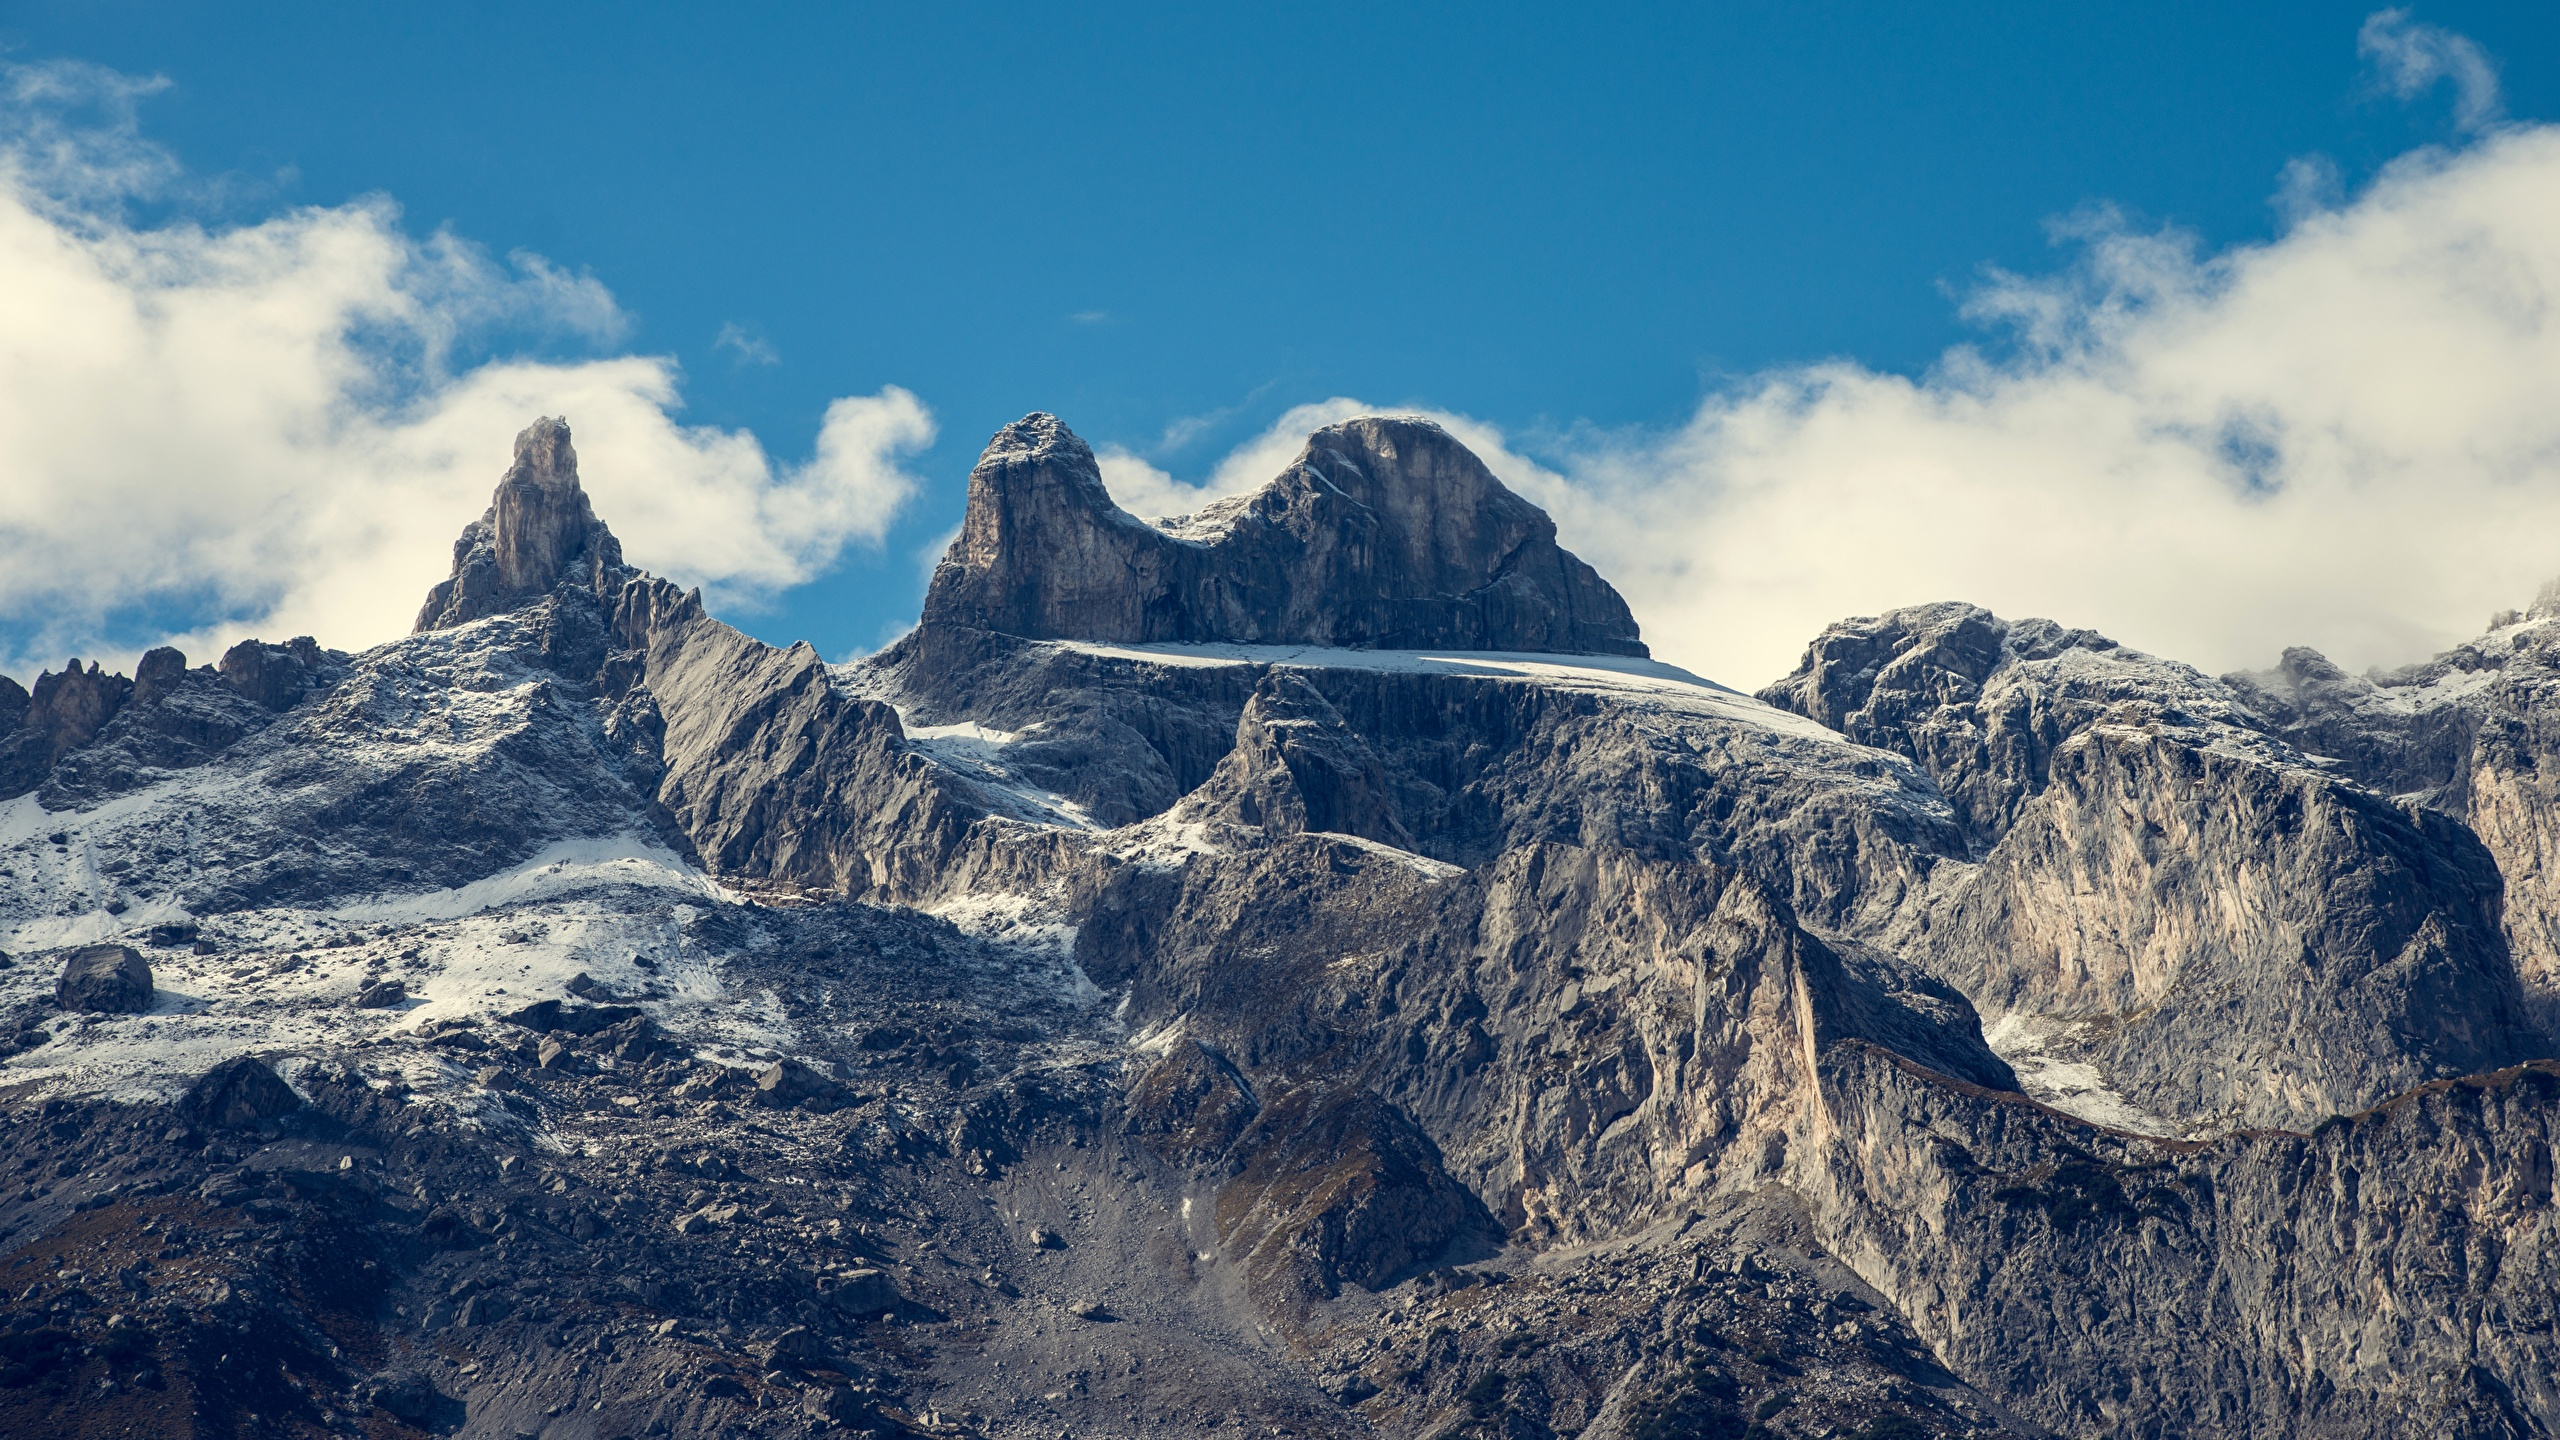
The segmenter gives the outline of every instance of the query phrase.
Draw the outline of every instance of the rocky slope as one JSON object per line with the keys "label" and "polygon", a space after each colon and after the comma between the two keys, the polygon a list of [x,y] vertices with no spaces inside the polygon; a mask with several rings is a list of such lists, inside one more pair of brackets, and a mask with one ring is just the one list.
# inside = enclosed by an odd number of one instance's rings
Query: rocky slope
{"label": "rocky slope", "polygon": [[2217,680],[2065,627],[1942,604],[1840,624],[1757,700],[1649,659],[1623,602],[1460,445],[1424,421],[1370,418],[1326,429],[1263,491],[1160,525],[1119,512],[1080,440],[1039,414],[997,434],[915,633],[852,667],[749,639],[623,558],[581,489],[567,425],[538,421],[408,637],[360,654],[249,642],[206,670],[156,650],[130,679],[79,665],[0,692],[0,1038],[0,1432],[76,1435],[966,1435],[1826,1436],[2531,1435],[2556,1425],[2551,1059],[2538,619],[2405,676],[2352,680],[2297,652],[2276,675]]}

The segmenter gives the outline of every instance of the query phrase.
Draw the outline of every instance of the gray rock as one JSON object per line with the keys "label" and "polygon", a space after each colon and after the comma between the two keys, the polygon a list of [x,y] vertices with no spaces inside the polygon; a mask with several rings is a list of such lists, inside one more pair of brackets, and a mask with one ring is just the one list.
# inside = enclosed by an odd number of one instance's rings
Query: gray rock
{"label": "gray rock", "polygon": [[873,1417],[873,1411],[860,1395],[847,1386],[821,1384],[801,1391],[801,1407],[810,1415],[839,1425],[863,1426]]}
{"label": "gray rock", "polygon": [[2049,621],[2005,622],[1976,607],[1942,603],[1834,625],[1815,641],[1798,669],[1762,697],[1915,760],[1955,804],[1982,866],[1948,891],[1914,957],[1964,989],[1975,1005],[2061,1062],[2089,1063],[2133,1105],[2174,1126],[2221,1123],[2308,1126],[2432,1079],[2494,1068],[2533,1053],[2536,1042],[2515,968],[2498,933],[2498,874],[2471,833],[2351,786],[2282,739],[2225,683]]}
{"label": "gray rock", "polygon": [[1332,1298],[1346,1283],[1375,1291],[1415,1266],[1435,1260],[1455,1246],[1493,1247],[1500,1232],[1477,1197],[1445,1172],[1437,1146],[1395,1106],[1364,1088],[1316,1085],[1286,1092],[1263,1107],[1238,1143],[1246,1164],[1219,1198],[1222,1238],[1265,1303],[1286,1312],[1317,1298]]}
{"label": "gray rock", "polygon": [[1206,784],[1185,802],[1185,818],[1260,828],[1276,838],[1311,831],[1351,834],[1407,849],[1415,844],[1398,813],[1392,788],[1375,753],[1303,672],[1276,668],[1266,672],[1240,716],[1234,746]]}
{"label": "gray rock", "polygon": [[2560,1038],[2560,862],[2560,779],[2560,626],[2560,605],[2548,586],[2529,613],[2500,616],[2485,635],[2420,664],[2389,672],[2349,675],[2311,649],[2288,649],[2275,669],[2224,677],[2272,729],[2359,785],[2436,810],[2465,824],[2494,858],[2504,882],[2500,919],[2539,1031]]}
{"label": "gray rock", "polygon": [[278,646],[255,639],[243,640],[224,653],[218,665],[219,678],[238,695],[266,711],[279,713],[293,708],[308,695],[327,686],[344,673],[348,657],[338,653],[322,651],[312,638],[304,635]]}
{"label": "gray rock", "polygon": [[379,1009],[394,1008],[404,1003],[408,997],[405,983],[398,980],[386,980],[366,986],[355,998],[354,1005],[360,1009]]}
{"label": "gray rock", "polygon": [[114,719],[129,698],[133,683],[126,677],[105,673],[95,661],[84,667],[75,657],[62,672],[41,673],[14,729],[0,736],[0,800],[34,791],[64,755],[89,742]]}
{"label": "gray rock", "polygon": [[1430,421],[1372,416],[1320,429],[1291,467],[1260,490],[1159,528],[1132,517],[1111,500],[1089,448],[1052,416],[1034,413],[996,433],[973,472],[964,527],[935,574],[924,608],[924,623],[988,629],[1018,636],[1132,642],[1232,642],[1366,647],[1646,653],[1624,602],[1589,567],[1556,545],[1553,525],[1542,512],[1501,485],[1474,455]]}
{"label": "gray rock", "polygon": [[905,1302],[891,1277],[878,1268],[860,1267],[831,1277],[823,1290],[835,1306],[847,1315],[862,1317],[891,1313]]}
{"label": "gray rock", "polygon": [[596,517],[580,483],[567,421],[545,416],[516,436],[514,463],[499,482],[489,510],[456,541],[452,577],[435,587],[416,621],[419,632],[455,626],[521,606],[566,582],[602,596],[624,578],[619,543]]}
{"label": "gray rock", "polygon": [[55,987],[55,1002],[65,1010],[104,1013],[143,1013],[150,1008],[155,994],[152,971],[140,952],[126,945],[91,945],[72,951],[66,958]]}
{"label": "gray rock", "polygon": [[831,1078],[798,1061],[786,1058],[757,1070],[755,1078],[757,1104],[775,1107],[786,1107],[814,1102],[827,1106],[839,1101],[843,1093],[841,1086]]}
{"label": "gray rock", "polygon": [[218,1065],[197,1079],[178,1101],[178,1112],[194,1124],[207,1127],[254,1128],[295,1113],[303,1107],[303,1099],[264,1062],[253,1057],[239,1056]]}

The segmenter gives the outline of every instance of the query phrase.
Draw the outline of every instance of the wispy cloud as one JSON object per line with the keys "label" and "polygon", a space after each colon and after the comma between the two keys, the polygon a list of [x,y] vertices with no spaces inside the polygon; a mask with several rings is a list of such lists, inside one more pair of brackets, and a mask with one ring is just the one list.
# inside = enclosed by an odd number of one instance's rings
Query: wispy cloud
{"label": "wispy cloud", "polygon": [[2492,59],[2474,41],[2453,31],[2415,21],[2405,7],[2376,11],[2364,20],[2358,35],[2358,53],[2373,66],[2379,81],[2401,100],[2412,99],[2442,81],[2451,81],[2455,90],[2455,121],[2464,131],[2479,132],[2496,123],[2502,112],[2501,86]]}
{"label": "wispy cloud", "polygon": [[847,544],[877,539],[916,487],[901,458],[931,442],[933,421],[917,397],[895,388],[835,401],[808,462],[778,465],[749,433],[676,423],[676,374],[667,359],[606,353],[569,363],[514,359],[458,366],[466,342],[495,333],[563,335],[600,349],[621,337],[626,319],[602,284],[526,253],[500,261],[451,233],[413,237],[389,200],[303,208],[229,228],[186,220],[140,227],[124,211],[134,196],[185,197],[186,176],[138,127],[136,106],[159,86],[91,66],[0,67],[0,262],[11,296],[0,314],[0,538],[0,663],[113,653],[178,629],[197,655],[244,633],[312,633],[337,646],[367,645],[403,632],[461,524],[484,507],[516,430],[539,413],[571,418],[587,483],[634,561],[745,604],[822,572]]}
{"label": "wispy cloud", "polygon": [[723,323],[713,342],[714,349],[730,351],[738,364],[779,365],[781,356],[769,342],[735,322]]}
{"label": "wispy cloud", "polygon": [[1082,325],[1098,325],[1110,321],[1113,317],[1109,312],[1101,310],[1084,310],[1070,313],[1066,317],[1071,323]]}

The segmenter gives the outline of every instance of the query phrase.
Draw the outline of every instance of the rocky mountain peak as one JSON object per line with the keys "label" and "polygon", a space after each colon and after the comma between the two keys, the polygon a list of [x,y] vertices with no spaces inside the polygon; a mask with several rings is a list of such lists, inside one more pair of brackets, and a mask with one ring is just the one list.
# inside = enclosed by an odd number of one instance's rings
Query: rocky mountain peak
{"label": "rocky mountain peak", "polygon": [[565,580],[600,590],[622,567],[620,545],[596,515],[580,483],[570,427],[564,418],[542,417],[516,436],[513,462],[494,491],[491,507],[455,543],[453,575],[432,590],[414,628],[420,632],[453,626],[512,609],[552,590]]}
{"label": "rocky mountain peak", "polygon": [[1414,417],[1364,417],[1317,430],[1293,464],[1258,491],[1152,526],[1113,502],[1090,449],[1054,416],[1034,413],[997,431],[971,475],[967,519],[933,579],[923,621],[1043,639],[1645,654],[1638,629],[1622,598],[1587,565],[1557,545],[1552,520],[1495,478],[1478,457],[1436,424]]}

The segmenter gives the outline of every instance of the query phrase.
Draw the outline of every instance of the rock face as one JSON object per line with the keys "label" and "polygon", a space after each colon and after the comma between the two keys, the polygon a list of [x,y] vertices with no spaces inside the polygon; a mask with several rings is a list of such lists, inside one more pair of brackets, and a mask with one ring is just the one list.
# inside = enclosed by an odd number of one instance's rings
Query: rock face
{"label": "rock face", "polygon": [[19,1276],[0,1346],[0,1433],[342,1430],[698,1436],[812,1427],[909,1435],[1282,1431],[1308,1437],[2515,1437],[2560,1429],[2555,1011],[2553,623],[2529,616],[2403,675],[2351,677],[2304,651],[2266,675],[2214,678],[2069,627],[1944,603],[1840,623],[1757,700],[1647,659],[1619,601],[1445,434],[1403,419],[1332,426],[1260,493],[1161,525],[1120,514],[1079,441],[1038,415],[999,435],[917,630],[859,664],[759,643],[621,558],[581,492],[564,424],[536,424],[413,634],[359,655],[248,641],[208,669],[156,650],[126,680],[83,666],[0,695],[18,794],[0,847],[0,943],[25,954],[71,935],[149,937],[169,1005],[61,1016],[49,965],[0,967],[0,1156],[0,1272]]}
{"label": "rock face", "polygon": [[154,996],[154,982],[150,967],[138,950],[122,945],[94,945],[74,950],[66,958],[54,988],[55,1002],[66,1011],[104,1013],[141,1013],[150,1009]]}
{"label": "rock face", "polygon": [[973,472],[963,529],[936,572],[924,607],[925,623],[975,627],[1023,637],[1135,642],[1297,644],[1359,648],[1646,653],[1626,604],[1589,567],[1556,545],[1553,522],[1494,478],[1474,455],[1430,421],[1368,417],[1317,431],[1294,464],[1260,490],[1158,529],[1112,502],[1090,449],[1052,416],[1036,413],[997,432]]}
{"label": "rock face", "polygon": [[2353,677],[2309,649],[2289,649],[2273,670],[2225,677],[2272,729],[2366,788],[2396,796],[2464,823],[2486,849],[2505,882],[2501,918],[2533,1011],[2545,1032],[2560,1032],[2560,820],[2554,819],[2560,772],[2560,610],[2547,591],[2530,613],[2505,615],[2482,637],[2421,664],[2393,672]]}
{"label": "rock face", "polygon": [[545,417],[516,436],[514,463],[499,484],[488,512],[456,541],[452,577],[432,590],[415,626],[421,631],[461,624],[519,606],[567,580],[601,592],[623,569],[619,544],[595,515],[579,481],[569,428],[565,420]]}
{"label": "rock face", "polygon": [[133,685],[126,677],[107,674],[94,661],[85,668],[74,657],[62,672],[43,672],[36,683],[21,709],[15,730],[0,739],[0,798],[11,798],[36,788],[60,758],[94,738],[125,704]]}
{"label": "rock face", "polygon": [[217,666],[221,680],[244,698],[270,712],[288,711],[306,695],[329,685],[344,668],[345,657],[322,651],[307,635],[277,646],[249,638],[227,650]]}
{"label": "rock face", "polygon": [[1917,951],[1989,1016],[2072,1062],[2090,1063],[2135,1106],[2174,1123],[2301,1125],[2368,1106],[2429,1079],[2495,1068],[2534,1054],[2540,1042],[2499,928],[2499,872],[2471,833],[2342,781],[2280,738],[2224,683],[2048,621],[2006,622],[1970,605],[1934,605],[1831,626],[1765,698],[1914,759],[1956,806],[1981,863],[1944,905]]}

